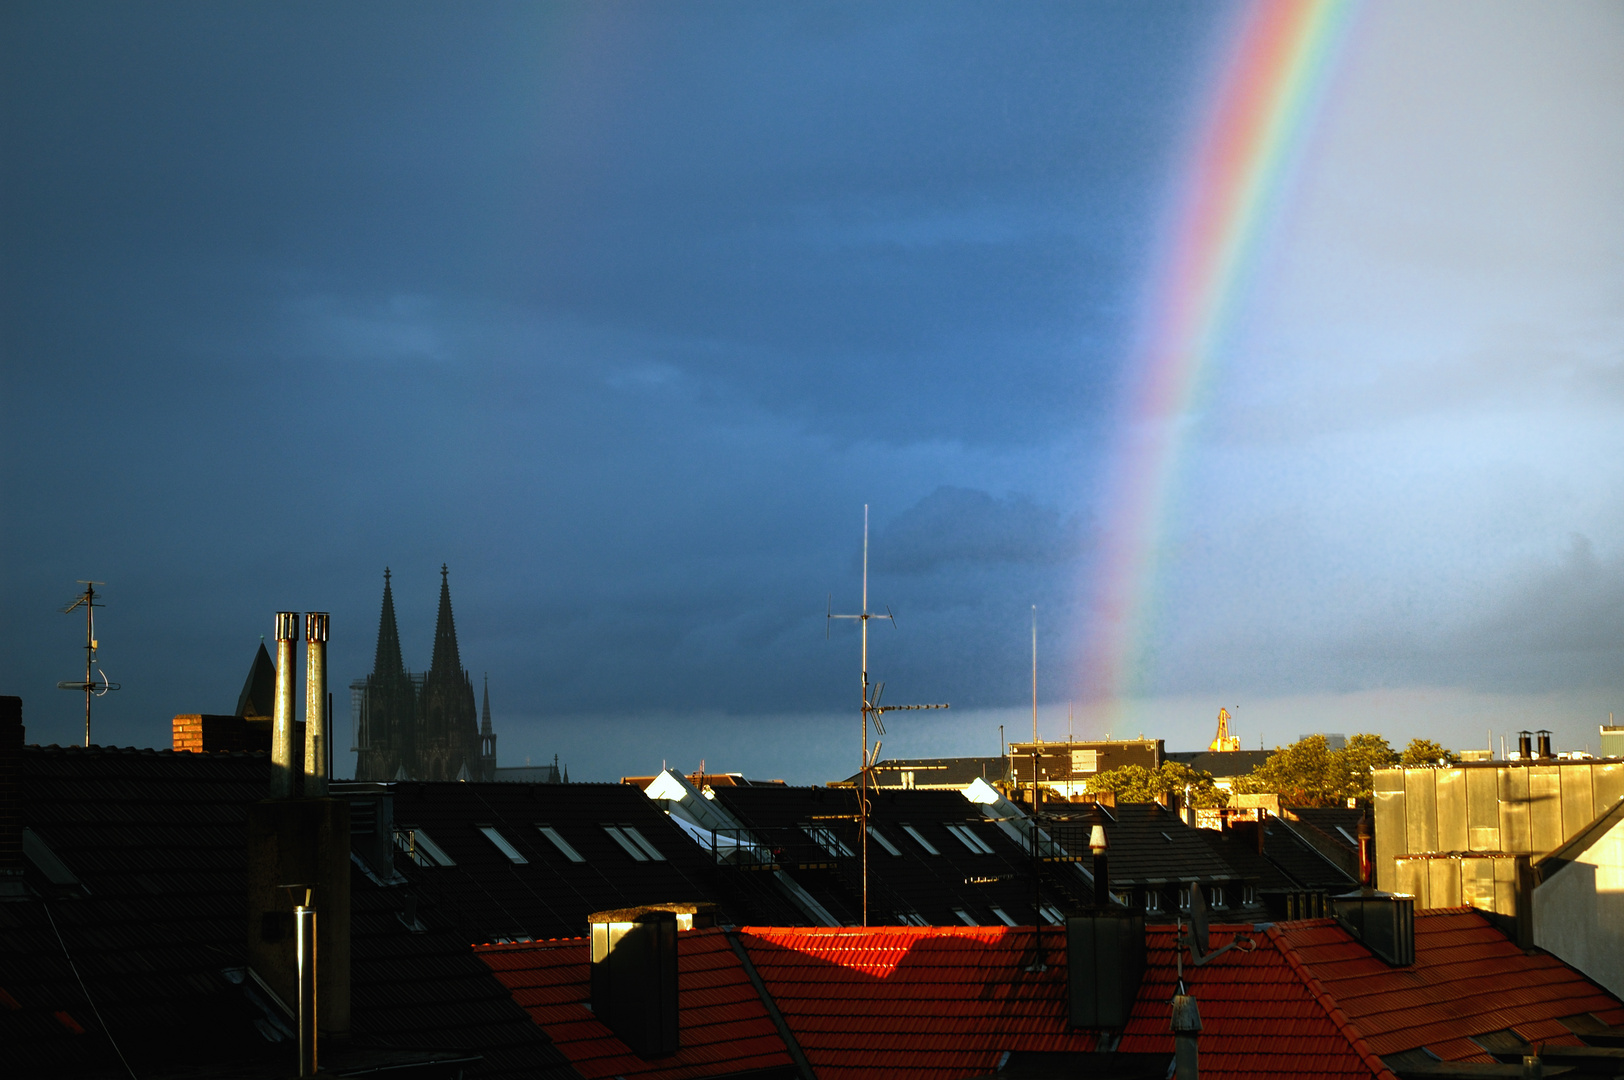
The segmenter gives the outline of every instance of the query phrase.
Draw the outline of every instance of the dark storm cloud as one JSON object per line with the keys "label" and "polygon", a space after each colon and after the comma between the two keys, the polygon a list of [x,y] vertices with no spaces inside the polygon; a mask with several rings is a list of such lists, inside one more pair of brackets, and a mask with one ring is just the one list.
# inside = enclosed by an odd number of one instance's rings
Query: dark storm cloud
{"label": "dark storm cloud", "polygon": [[977,564],[1053,564],[1074,561],[1083,553],[1084,536],[1077,517],[1064,518],[1057,508],[1037,505],[1029,496],[1017,494],[998,499],[986,491],[943,486],[894,518],[877,538],[875,563],[879,569],[911,574],[958,562]]}

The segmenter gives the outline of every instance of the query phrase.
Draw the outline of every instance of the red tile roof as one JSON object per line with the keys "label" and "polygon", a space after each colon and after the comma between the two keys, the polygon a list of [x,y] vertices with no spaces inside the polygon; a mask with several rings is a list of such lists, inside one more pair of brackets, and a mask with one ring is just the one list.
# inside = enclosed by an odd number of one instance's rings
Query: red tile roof
{"label": "red tile roof", "polygon": [[1045,930],[1046,970],[1026,972],[1034,958],[1032,929],[948,927],[888,928],[746,928],[740,933],[763,980],[820,1078],[895,1077],[910,1080],[962,1077],[993,1072],[1005,1051],[1091,1051],[1097,1042],[1095,1033],[1069,1031],[1061,1004],[1065,995],[1064,934],[1059,928]]}
{"label": "red tile roof", "polygon": [[[1184,979],[1202,1013],[1201,1072],[1212,1080],[1311,1076],[1319,1080],[1395,1080],[1380,1056],[1425,1046],[1444,1060],[1491,1061],[1468,1036],[1511,1028],[1531,1042],[1577,1043],[1558,1018],[1593,1012],[1605,1023],[1624,1023],[1624,1005],[1557,960],[1523,953],[1473,911],[1421,912],[1416,917],[1416,964],[1390,969],[1330,919],[1211,930],[1214,950],[1243,935],[1252,941],[1197,968],[1185,960]],[[995,1072],[1006,1052],[1089,1052],[1100,1048],[1097,1033],[1067,1028],[1065,934],[1059,927],[1043,929],[1044,969],[1032,972],[1034,933],[1027,927],[887,927],[879,928],[742,928],[736,934],[812,1067],[823,1080],[952,1080]],[[679,934],[682,1052],[652,1063],[636,1058],[582,1005],[589,997],[586,944],[582,940],[481,948],[480,954],[584,1076],[697,1077],[789,1062],[785,1049],[721,930]],[[1147,967],[1132,1016],[1115,1049],[1126,1054],[1171,1054],[1169,1003],[1177,977],[1172,926],[1147,929]]]}
{"label": "red tile roof", "polygon": [[1415,964],[1395,969],[1376,959],[1329,918],[1278,924],[1267,932],[1309,981],[1327,996],[1381,1056],[1424,1046],[1445,1060],[1491,1061],[1469,1036],[1511,1029],[1530,1042],[1578,1046],[1579,1042],[1558,1019],[1591,1012],[1608,1024],[1624,1023],[1624,1009],[1614,997],[1559,960],[1544,953],[1525,953],[1471,909],[1418,912],[1415,921]]}
{"label": "red tile roof", "polygon": [[696,1078],[792,1064],[789,1054],[722,930],[706,929],[678,934],[679,1014],[681,1049],[672,1057],[649,1060],[639,1058],[586,1007],[590,999],[588,942],[582,939],[477,947],[476,951],[583,1076],[591,1080],[602,1077]]}

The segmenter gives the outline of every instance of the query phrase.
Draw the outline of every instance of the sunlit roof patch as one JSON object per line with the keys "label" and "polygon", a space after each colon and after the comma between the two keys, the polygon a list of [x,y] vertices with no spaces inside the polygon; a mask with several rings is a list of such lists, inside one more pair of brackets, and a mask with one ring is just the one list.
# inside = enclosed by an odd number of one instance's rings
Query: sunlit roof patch
{"label": "sunlit roof patch", "polygon": [[537,829],[547,839],[571,862],[582,863],[586,861],[584,857],[552,826],[544,824],[538,824]]}
{"label": "sunlit roof patch", "polygon": [[528,864],[528,859],[524,856],[495,828],[489,825],[477,825],[476,828],[482,833],[511,861],[516,864]]}
{"label": "sunlit roof patch", "polygon": [[941,855],[940,851],[936,848],[920,834],[918,830],[911,825],[907,824],[901,824],[900,827],[929,854],[934,855]]}

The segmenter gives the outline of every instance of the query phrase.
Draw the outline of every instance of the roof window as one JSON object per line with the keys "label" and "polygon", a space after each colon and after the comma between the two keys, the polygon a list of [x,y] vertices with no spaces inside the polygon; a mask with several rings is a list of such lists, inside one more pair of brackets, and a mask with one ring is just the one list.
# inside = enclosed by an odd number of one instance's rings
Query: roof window
{"label": "roof window", "polygon": [[587,861],[553,826],[538,823],[536,827],[541,834],[548,840],[570,861],[576,863],[581,863]]}
{"label": "roof window", "polygon": [[455,861],[421,829],[404,829],[395,831],[395,841],[397,848],[406,853],[417,865],[425,867],[444,867],[456,865]]}
{"label": "roof window", "polygon": [[952,909],[955,916],[959,918],[965,925],[972,926],[978,926],[980,925],[975,918],[968,913],[964,908],[956,907]]}
{"label": "roof window", "polygon": [[916,912],[902,912],[897,915],[899,919],[904,925],[921,926],[926,926],[930,924],[920,915]]}
{"label": "roof window", "polygon": [[944,827],[974,854],[993,854],[993,849],[971,830],[968,825],[948,823],[944,823]]}
{"label": "roof window", "polygon": [[1008,926],[1013,926],[1017,925],[1016,920],[997,904],[990,907],[992,914],[1004,924]]}
{"label": "roof window", "polygon": [[941,855],[940,851],[927,841],[916,828],[908,824],[900,824],[900,827],[930,855]]}
{"label": "roof window", "polygon": [[835,833],[832,829],[824,826],[804,825],[801,829],[809,836],[829,855],[835,857],[850,857],[854,854],[850,849]]}
{"label": "roof window", "polygon": [[620,845],[622,849],[636,861],[666,861],[665,856],[648,841],[635,826],[625,823],[618,824],[603,824],[602,828]]}
{"label": "roof window", "polygon": [[901,857],[902,851],[872,825],[867,828],[869,837],[883,848],[889,854],[894,857]]}
{"label": "roof window", "polygon": [[476,825],[477,829],[482,833],[514,864],[527,864],[528,860],[492,825]]}
{"label": "roof window", "polygon": [[1065,923],[1065,917],[1063,912],[1054,905],[1045,903],[1040,906],[1040,913],[1045,920],[1050,923],[1059,925]]}

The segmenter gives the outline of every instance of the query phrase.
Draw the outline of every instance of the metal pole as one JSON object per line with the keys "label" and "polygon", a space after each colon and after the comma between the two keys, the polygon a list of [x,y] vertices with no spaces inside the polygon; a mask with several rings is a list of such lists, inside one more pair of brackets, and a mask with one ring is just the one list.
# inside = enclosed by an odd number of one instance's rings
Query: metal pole
{"label": "metal pole", "polygon": [[864,506],[864,533],[861,623],[861,692],[862,754],[859,789],[859,835],[861,871],[861,926],[868,927],[868,769],[868,743],[869,707],[867,657],[867,621],[869,518],[869,505]]}
{"label": "metal pole", "polygon": [[87,629],[86,646],[85,693],[85,745],[88,749],[91,743],[92,677],[95,645],[93,621],[94,593],[93,585],[87,585],[86,596]]}
{"label": "metal pole", "polygon": [[302,620],[298,612],[277,612],[275,619],[277,660],[273,721],[271,798],[290,798],[294,792],[294,749],[293,745],[294,705],[295,642],[298,637]]}
{"label": "metal pole", "polygon": [[317,960],[316,911],[309,906],[309,897],[307,889],[306,902],[295,907],[298,992],[299,1077],[307,1077],[316,1075],[318,1064],[317,1039]]}
{"label": "metal pole", "polygon": [[328,787],[327,678],[326,659],[329,618],[328,612],[308,612],[305,621],[307,647],[306,730],[304,753],[305,795],[309,797],[325,797]]}

